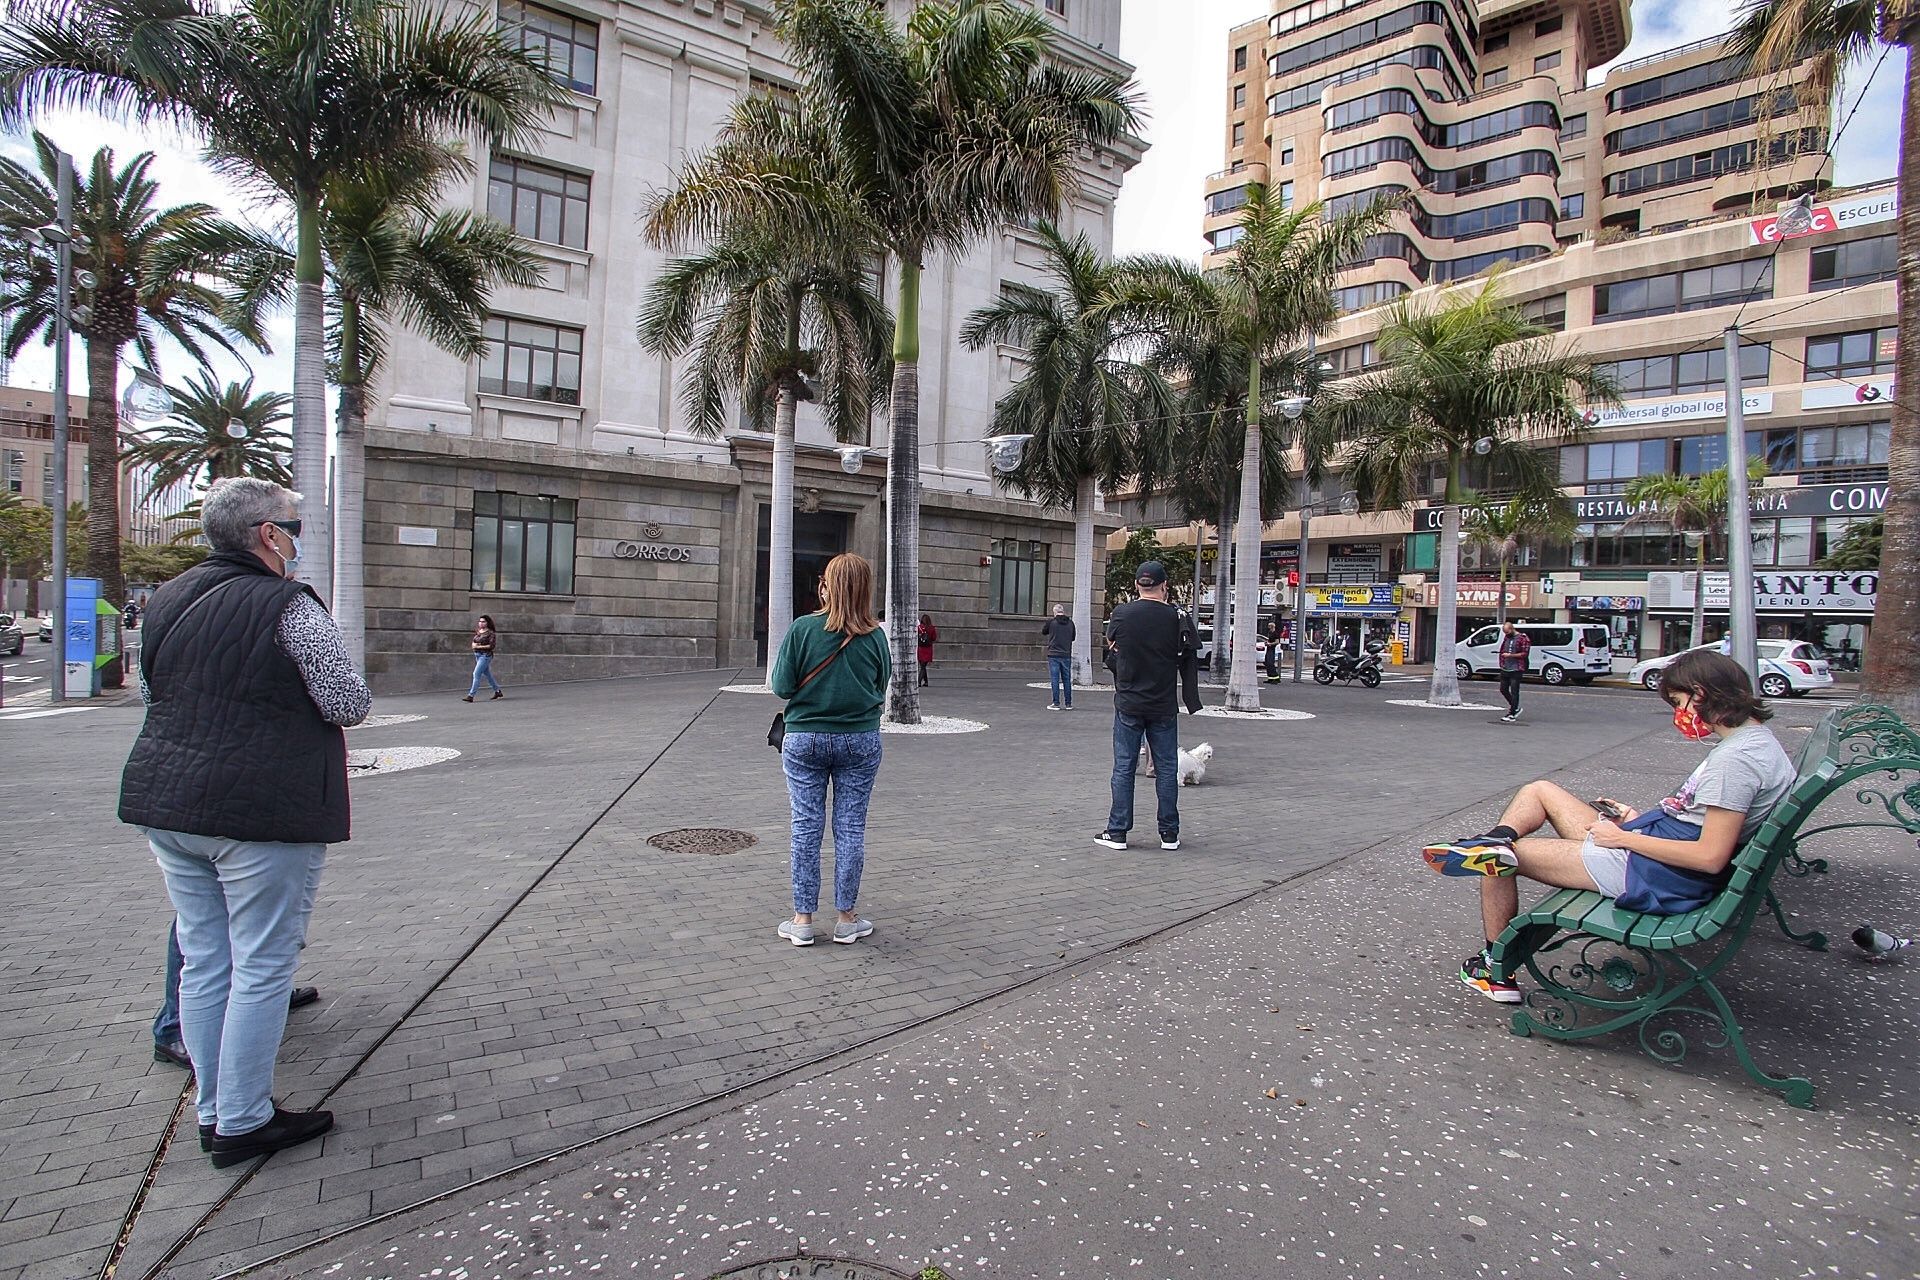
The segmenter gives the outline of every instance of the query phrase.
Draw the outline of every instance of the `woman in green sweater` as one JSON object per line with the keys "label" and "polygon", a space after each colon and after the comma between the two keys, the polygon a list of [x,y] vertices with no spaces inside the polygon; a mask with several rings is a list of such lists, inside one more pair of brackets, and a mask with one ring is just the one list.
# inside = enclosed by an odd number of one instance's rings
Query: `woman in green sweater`
{"label": "woman in green sweater", "polygon": [[865,558],[846,552],[829,561],[822,580],[823,609],[793,622],[769,673],[773,692],[787,701],[782,760],[791,798],[791,868],[794,916],[778,925],[778,934],[796,946],[810,946],[816,941],[813,920],[820,892],[820,858],[828,783],[832,782],[836,921],[831,940],[848,945],[871,933],[873,925],[855,912],[863,869],[867,808],[882,756],[879,722],[891,673],[890,651],[872,610],[873,569]]}

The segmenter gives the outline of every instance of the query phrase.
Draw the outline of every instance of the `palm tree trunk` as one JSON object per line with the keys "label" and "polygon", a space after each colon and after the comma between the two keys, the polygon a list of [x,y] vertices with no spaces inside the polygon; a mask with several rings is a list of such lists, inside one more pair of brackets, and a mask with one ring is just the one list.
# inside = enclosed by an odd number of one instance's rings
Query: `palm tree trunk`
{"label": "palm tree trunk", "polygon": [[1214,577],[1213,641],[1209,659],[1210,673],[1216,682],[1224,684],[1227,668],[1226,630],[1230,589],[1229,575],[1228,530],[1233,527],[1234,495],[1223,483],[1219,516],[1215,524],[1216,546]]}
{"label": "palm tree trunk", "polygon": [[1458,605],[1457,601],[1461,521],[1460,490],[1457,460],[1450,458],[1438,548],[1439,594],[1436,622],[1435,665],[1431,680],[1429,698],[1430,703],[1448,706],[1458,705],[1461,700],[1455,661]]}
{"label": "palm tree trunk", "polygon": [[293,575],[326,598],[332,593],[330,496],[328,482],[327,429],[325,409],[326,343],[323,289],[323,273],[317,200],[305,195],[296,201],[297,253],[295,267],[294,366],[292,475],[295,489],[302,494],[299,513],[303,523],[302,553]]}
{"label": "palm tree trunk", "polygon": [[360,310],[356,298],[341,298],[340,351],[341,379],[336,421],[335,464],[338,490],[335,507],[332,598],[334,616],[350,659],[357,670],[365,671],[364,516],[365,439],[364,434],[365,377],[359,340]]}
{"label": "palm tree trunk", "polygon": [[[1231,711],[1254,712],[1261,710],[1256,654],[1258,634],[1260,541],[1262,527],[1260,493],[1261,401],[1259,358],[1249,361],[1245,432],[1235,544],[1233,607],[1230,628],[1232,660],[1224,706]],[[1219,611],[1216,607],[1215,644],[1220,644]],[[1239,625],[1242,612],[1247,613],[1246,626]]]}
{"label": "palm tree trunk", "polygon": [[1073,680],[1090,686],[1093,682],[1091,658],[1091,614],[1093,583],[1094,535],[1093,511],[1096,485],[1095,478],[1089,475],[1080,477],[1076,489],[1074,513],[1075,520],[1072,611],[1075,630],[1073,649]]}
{"label": "palm tree trunk", "polygon": [[[88,394],[88,501],[86,517],[87,573],[100,581],[101,598],[117,609],[126,599],[119,530],[119,439],[117,418],[119,343],[97,338],[87,340]],[[124,665],[118,656],[101,670],[101,681],[104,688],[119,688],[124,686]],[[58,459],[56,465],[65,465],[66,459]]]}
{"label": "palm tree trunk", "polygon": [[1496,613],[1496,626],[1503,626],[1507,619],[1507,590],[1509,578],[1509,560],[1503,552],[1499,560],[1499,592]]}
{"label": "palm tree trunk", "polygon": [[797,395],[790,379],[781,379],[776,404],[770,499],[769,586],[767,637],[767,663],[769,671],[793,622],[794,570],[794,481]]}
{"label": "palm tree trunk", "polygon": [[920,610],[918,576],[920,488],[919,463],[919,403],[918,392],[920,264],[916,255],[901,255],[894,348],[895,365],[889,410],[891,434],[887,489],[889,523],[886,612],[893,666],[888,718],[898,724],[919,724],[917,684],[917,627]]}
{"label": "palm tree trunk", "polygon": [[[1912,403],[1913,388],[1920,387],[1920,51],[1908,44],[1898,172],[1898,241],[1899,245],[1898,302],[1900,341],[1896,359],[1896,386],[1907,388],[1907,399],[1894,399],[1888,463],[1889,483],[1884,519],[1878,595],[1862,678],[1864,696],[1894,706],[1911,723],[1920,723],[1920,648],[1913,639],[1920,631],[1920,417]],[[1910,38],[1911,27],[1897,34]]]}
{"label": "palm tree trunk", "polygon": [[1696,577],[1693,600],[1690,647],[1696,647],[1704,644],[1705,608],[1705,582],[1704,578],[1707,547],[1707,539],[1703,534],[1696,554]]}

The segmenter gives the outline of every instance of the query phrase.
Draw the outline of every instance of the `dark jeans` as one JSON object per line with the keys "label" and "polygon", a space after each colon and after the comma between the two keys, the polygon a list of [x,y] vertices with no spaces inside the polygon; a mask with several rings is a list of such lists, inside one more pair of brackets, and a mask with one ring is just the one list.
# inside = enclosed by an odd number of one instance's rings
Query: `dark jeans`
{"label": "dark jeans", "polygon": [[179,1014],[179,1001],[181,978],[184,961],[178,940],[177,920],[170,926],[167,948],[163,1002],[153,1022],[153,1038],[156,1046],[173,1046],[183,1042]]}
{"label": "dark jeans", "polygon": [[1142,739],[1146,741],[1156,773],[1157,811],[1158,830],[1163,837],[1177,836],[1180,828],[1178,806],[1177,716],[1158,721],[1115,712],[1113,731],[1114,764],[1111,779],[1112,804],[1106,830],[1125,834],[1132,828],[1136,771]]}
{"label": "dark jeans", "polygon": [[1048,655],[1050,690],[1053,704],[1072,707],[1072,656]]}
{"label": "dark jeans", "polygon": [[1520,706],[1520,690],[1524,672],[1501,670],[1499,678],[1500,693],[1508,705],[1510,713],[1516,713]]}

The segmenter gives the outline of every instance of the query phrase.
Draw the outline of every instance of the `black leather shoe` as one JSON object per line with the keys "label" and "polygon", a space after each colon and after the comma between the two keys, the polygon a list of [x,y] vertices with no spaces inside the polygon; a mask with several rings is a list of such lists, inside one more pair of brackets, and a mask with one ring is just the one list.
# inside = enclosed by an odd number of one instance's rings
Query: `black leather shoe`
{"label": "black leather shoe", "polygon": [[155,1043],[153,1050],[153,1061],[169,1063],[190,1071],[192,1070],[192,1063],[183,1044],[179,1043],[165,1044]]}
{"label": "black leather shoe", "polygon": [[317,987],[313,986],[294,987],[290,992],[289,1009],[297,1009],[316,1002],[321,998]]}
{"label": "black leather shoe", "polygon": [[216,1125],[198,1124],[200,1148],[203,1152],[211,1152],[216,1129]]}
{"label": "black leather shoe", "polygon": [[333,1114],[329,1111],[289,1112],[275,1106],[272,1118],[266,1124],[244,1134],[229,1136],[216,1132],[211,1139],[211,1162],[215,1167],[224,1168],[307,1142],[326,1133],[333,1126]]}

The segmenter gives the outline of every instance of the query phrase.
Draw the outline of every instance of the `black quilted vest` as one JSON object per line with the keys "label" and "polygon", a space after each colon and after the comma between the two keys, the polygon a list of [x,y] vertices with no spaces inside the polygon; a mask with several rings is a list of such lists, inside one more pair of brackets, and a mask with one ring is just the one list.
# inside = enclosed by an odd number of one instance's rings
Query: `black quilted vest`
{"label": "black quilted vest", "polygon": [[[278,623],[293,597],[310,589],[274,574],[252,555],[216,554],[157,589],[142,619],[141,669],[151,693],[147,716],[123,773],[119,817],[129,824],[193,834],[263,842],[338,843],[350,838],[344,731],[324,721],[309,695],[298,667],[277,642]],[[195,609],[194,602],[217,587],[219,591]]]}

